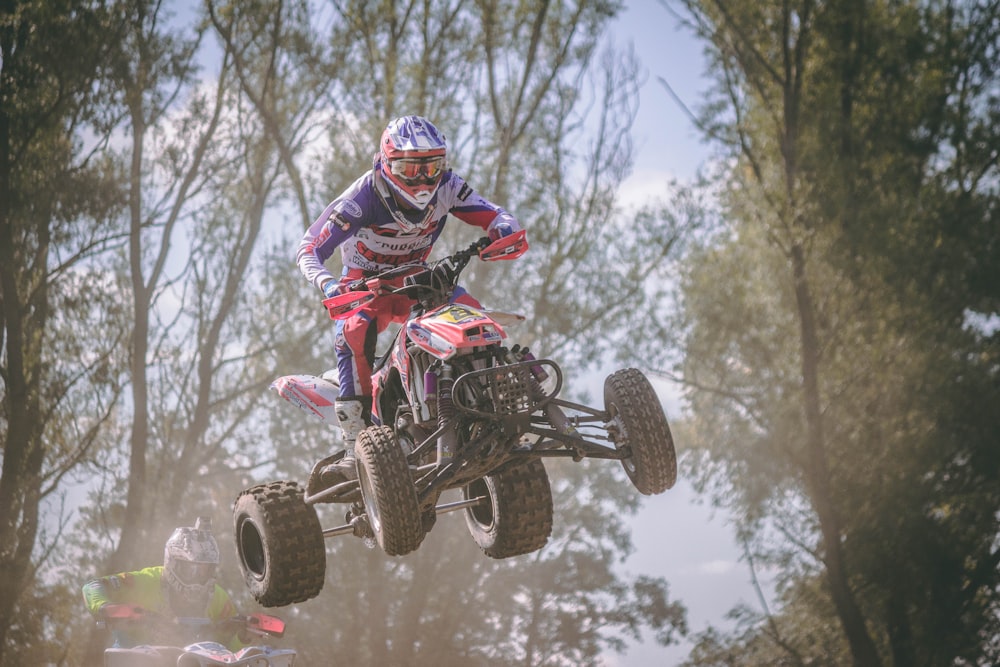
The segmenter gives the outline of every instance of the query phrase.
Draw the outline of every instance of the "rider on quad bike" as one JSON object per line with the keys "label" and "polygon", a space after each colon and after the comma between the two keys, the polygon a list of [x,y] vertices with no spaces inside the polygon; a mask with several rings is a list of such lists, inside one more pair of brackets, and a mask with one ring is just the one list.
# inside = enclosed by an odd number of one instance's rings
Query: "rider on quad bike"
{"label": "rider on quad bike", "polygon": [[[310,415],[340,427],[345,447],[314,464],[304,490],[294,480],[275,480],[244,489],[233,504],[234,528],[241,570],[253,597],[265,607],[284,606],[318,595],[325,581],[325,538],[349,534],[378,545],[389,556],[403,556],[418,548],[440,514],[463,510],[470,535],[486,556],[504,560],[543,549],[552,531],[554,506],[544,458],[617,460],[636,489],[647,496],[672,488],[676,478],[676,453],[662,404],[647,377],[637,368],[620,369],[605,378],[603,405],[585,405],[561,396],[563,372],[554,360],[539,358],[520,345],[507,343],[506,324],[525,320],[525,316],[482,308],[460,285],[461,274],[473,259],[489,262],[518,259],[528,248],[526,233],[510,214],[476,194],[463,180],[446,169],[444,136],[425,119],[410,115],[388,124],[372,168],[330,205],[309,229],[299,249],[298,264],[307,278],[327,295],[322,304],[337,323],[337,372],[280,376],[270,385],[280,396]],[[442,258],[427,262],[449,212],[488,234]],[[319,502],[347,504],[342,524],[323,529],[316,506]],[[384,355],[374,360],[377,335],[394,321],[401,325]],[[339,282],[322,264],[340,246],[345,269]],[[442,502],[443,493],[459,492],[462,499]]]}
{"label": "rider on quad bike", "polygon": [[[304,235],[297,252],[297,263],[304,276],[328,298],[346,292],[349,284],[389,268],[426,260],[441,233],[448,214],[486,231],[492,241],[522,230],[517,218],[480,195],[448,167],[446,136],[424,117],[409,115],[392,120],[383,132],[372,168],[329,204]],[[404,294],[387,294],[378,297],[348,319],[337,321],[335,344],[340,391],[334,407],[343,433],[344,455],[336,452],[315,464],[305,490],[310,495],[340,482],[356,479],[355,441],[359,433],[372,423],[372,370],[377,336],[391,324],[405,322],[415,301]],[[339,246],[344,270],[338,279],[323,266]],[[455,289],[451,302],[481,308],[480,304],[461,287]],[[398,288],[406,277],[400,275]]]}
{"label": "rider on quad bike", "polygon": [[[84,601],[90,613],[100,620],[109,606],[124,604],[134,605],[164,617],[204,617],[218,622],[237,617],[237,610],[228,593],[216,583],[219,560],[219,549],[212,532],[210,518],[198,517],[195,527],[177,527],[164,546],[164,565],[104,576],[88,581],[82,588]],[[115,647],[127,647],[149,643],[151,628],[136,626],[125,630],[115,629],[113,639]],[[239,635],[231,634],[215,639],[235,650],[243,646]]]}

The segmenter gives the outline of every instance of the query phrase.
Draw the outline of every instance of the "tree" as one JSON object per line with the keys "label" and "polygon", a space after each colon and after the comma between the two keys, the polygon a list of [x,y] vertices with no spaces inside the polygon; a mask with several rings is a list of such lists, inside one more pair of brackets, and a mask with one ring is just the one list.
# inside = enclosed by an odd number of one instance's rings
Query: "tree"
{"label": "tree", "polygon": [[[77,330],[81,323],[98,324],[105,318],[96,306],[103,303],[99,278],[87,273],[86,260],[113,241],[104,223],[119,204],[113,186],[118,175],[99,155],[108,121],[99,105],[108,92],[99,85],[106,38],[121,29],[112,9],[86,2],[6,2],[0,10],[0,314],[3,348],[0,376],[3,380],[0,497],[0,664],[15,664],[24,634],[36,571],[53,550],[66,523],[57,501],[61,485],[93,446],[118,392],[113,354],[115,330],[100,345],[86,346]],[[89,130],[93,142],[88,146],[73,136]],[[89,420],[73,421],[73,407],[89,414]]]}
{"label": "tree", "polygon": [[[191,523],[195,515],[221,515],[216,525],[227,525],[229,496],[219,502],[217,484],[228,482],[231,495],[241,473],[271,461],[255,437],[254,410],[272,376],[266,361],[282,343],[283,330],[247,285],[260,261],[257,243],[280,188],[289,181],[301,200],[301,185],[288,176],[287,150],[296,145],[297,117],[284,118],[273,105],[311,92],[274,65],[292,41],[281,12],[270,14],[270,6],[257,7],[257,14],[242,15],[233,8],[208,6],[214,20],[195,33],[167,30],[172,18],[158,5],[139,4],[119,53],[115,75],[121,89],[126,131],[132,140],[119,156],[130,167],[128,215],[121,220],[130,240],[127,261],[118,265],[122,282],[117,296],[132,303],[124,324],[131,330],[130,389],[131,433],[121,457],[128,462],[128,475],[94,492],[96,504],[123,507],[121,517],[91,513],[91,528],[115,545],[103,571],[122,571],[160,561],[163,541],[173,526]],[[207,28],[220,38],[222,49],[213,81],[203,85],[196,73]],[[268,42],[254,32],[269,25],[265,17],[278,26]],[[94,655],[104,637],[96,634],[90,649]],[[301,29],[302,24],[289,23],[289,30]]]}
{"label": "tree", "polygon": [[[130,381],[132,412],[126,503],[120,541],[110,561],[110,571],[122,571],[137,552],[145,536],[144,525],[148,516],[147,485],[147,457],[150,423],[147,371],[150,324],[156,295],[166,263],[173,232],[207,146],[210,133],[197,142],[186,175],[183,166],[178,164],[180,179],[165,186],[177,194],[168,197],[161,211],[149,212],[144,201],[147,197],[143,181],[147,166],[144,148],[149,138],[148,132],[161,121],[177,92],[173,87],[184,82],[193,70],[194,45],[159,33],[158,23],[163,19],[156,6],[146,2],[139,2],[130,7],[129,32],[121,43],[122,51],[116,54],[113,81],[121,88],[123,109],[131,134],[131,147],[123,162],[128,165],[128,199],[127,226],[132,308],[132,330],[130,344]],[[146,269],[144,229],[163,230],[159,247],[153,247],[153,267]],[[217,105],[214,123],[222,109]]]}
{"label": "tree", "polygon": [[[971,241],[995,235],[995,154],[975,147],[991,143],[995,126],[987,91],[995,82],[982,64],[997,47],[996,7],[990,3],[940,7],[933,3],[801,3],[681,2],[691,26],[708,41],[719,73],[719,97],[701,119],[707,134],[724,142],[732,162],[720,169],[724,223],[691,250],[682,287],[686,319],[678,324],[686,357],[678,372],[687,386],[703,456],[692,461],[717,499],[735,509],[755,561],[779,566],[784,613],[770,618],[750,640],[769,642],[791,664],[809,654],[822,618],[836,618],[838,630],[820,645],[842,647],[830,664],[939,664],[953,660],[990,661],[995,648],[981,638],[995,633],[997,532],[996,464],[988,441],[997,424],[983,408],[995,400],[995,372],[982,362],[994,358],[995,341],[965,325],[968,310],[995,309],[994,295],[982,290],[982,267],[994,261],[995,249]],[[961,233],[950,232],[957,215],[969,223]]]}

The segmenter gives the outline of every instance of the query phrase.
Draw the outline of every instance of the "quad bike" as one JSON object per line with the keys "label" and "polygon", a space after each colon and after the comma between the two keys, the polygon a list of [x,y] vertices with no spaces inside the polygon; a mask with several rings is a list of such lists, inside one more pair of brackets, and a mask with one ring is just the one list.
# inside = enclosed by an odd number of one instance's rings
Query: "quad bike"
{"label": "quad bike", "polygon": [[244,667],[292,667],[297,653],[291,649],[281,649],[263,645],[250,645],[232,653],[224,644],[204,639],[207,637],[233,635],[239,632],[242,637],[250,635],[281,638],[286,624],[280,619],[271,615],[257,613],[245,616],[238,616],[217,622],[204,618],[187,617],[167,618],[155,612],[130,604],[107,604],[103,609],[101,624],[115,632],[126,631],[132,626],[141,625],[151,630],[159,643],[135,646],[130,648],[112,647],[104,651],[104,667],[213,667],[221,665]]}
{"label": "quad bike", "polygon": [[[293,481],[276,481],[243,490],[234,504],[236,540],[243,576],[254,598],[264,606],[281,606],[315,597],[322,588],[325,575],[324,538],[349,534],[377,543],[388,555],[399,556],[417,549],[440,513],[463,510],[472,537],[487,557],[502,559],[533,552],[546,545],[553,522],[552,496],[543,457],[618,459],[635,487],[643,494],[658,494],[672,487],[676,479],[676,457],[671,434],[659,399],[643,373],[633,368],[618,371],[605,378],[603,409],[593,408],[558,398],[563,378],[559,365],[517,345],[506,347],[504,324],[523,317],[477,309],[450,302],[460,274],[474,256],[486,261],[516,258],[528,249],[524,231],[492,242],[485,238],[435,263],[399,266],[352,284],[350,290],[323,301],[333,319],[346,319],[382,293],[404,294],[416,303],[387,352],[373,364],[372,424],[356,439],[357,479],[305,490]],[[271,386],[284,398],[314,416],[338,426],[334,405],[339,389],[335,370],[319,376],[295,375],[278,378]],[[344,525],[321,529],[316,503],[347,503]],[[461,489],[462,500],[438,504],[443,490]],[[344,457],[339,452],[318,462],[310,474]]]}

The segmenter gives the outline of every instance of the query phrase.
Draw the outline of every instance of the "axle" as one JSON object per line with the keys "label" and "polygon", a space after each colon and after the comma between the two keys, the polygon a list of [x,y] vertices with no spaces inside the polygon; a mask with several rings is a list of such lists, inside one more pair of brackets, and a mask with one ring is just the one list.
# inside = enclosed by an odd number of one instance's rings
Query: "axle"
{"label": "axle", "polygon": [[[441,514],[469,508],[478,505],[486,499],[485,495],[478,497],[439,505],[435,507],[435,513]],[[355,534],[356,530],[353,523],[344,525],[339,527],[323,530],[323,537],[327,538],[347,534]]]}

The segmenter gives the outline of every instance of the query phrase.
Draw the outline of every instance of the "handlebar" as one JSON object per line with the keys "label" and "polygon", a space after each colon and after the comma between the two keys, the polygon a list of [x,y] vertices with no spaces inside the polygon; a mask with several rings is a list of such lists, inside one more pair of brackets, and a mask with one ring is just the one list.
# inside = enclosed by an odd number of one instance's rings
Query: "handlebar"
{"label": "handlebar", "polygon": [[401,277],[405,279],[419,273],[432,270],[437,266],[447,262],[465,267],[472,257],[477,255],[490,244],[490,238],[482,237],[466,248],[455,252],[451,255],[430,264],[425,262],[409,263],[389,268],[379,272],[373,276],[356,280],[347,285],[348,291],[364,291],[368,290],[379,291],[378,288],[386,289],[380,283]]}
{"label": "handlebar", "polygon": [[[426,309],[447,302],[457,284],[458,277],[475,255],[486,261],[510,260],[521,256],[528,248],[525,230],[520,230],[514,234],[492,241],[487,237],[481,237],[467,247],[432,263],[420,262],[391,267],[368,277],[356,280],[346,285],[346,291],[325,299],[323,303],[332,319],[346,319],[363,308],[369,302],[382,294],[403,294],[417,301]],[[397,283],[402,278],[402,287]]]}
{"label": "handlebar", "polygon": [[245,631],[262,636],[282,637],[285,630],[285,622],[277,617],[261,613],[234,616],[214,621],[208,618],[198,617],[168,617],[155,611],[131,604],[118,604],[110,603],[101,607],[99,625],[102,621],[106,624],[119,625],[130,623],[153,622],[160,624],[167,624],[183,628],[197,628],[201,630],[218,629],[227,632]]}

